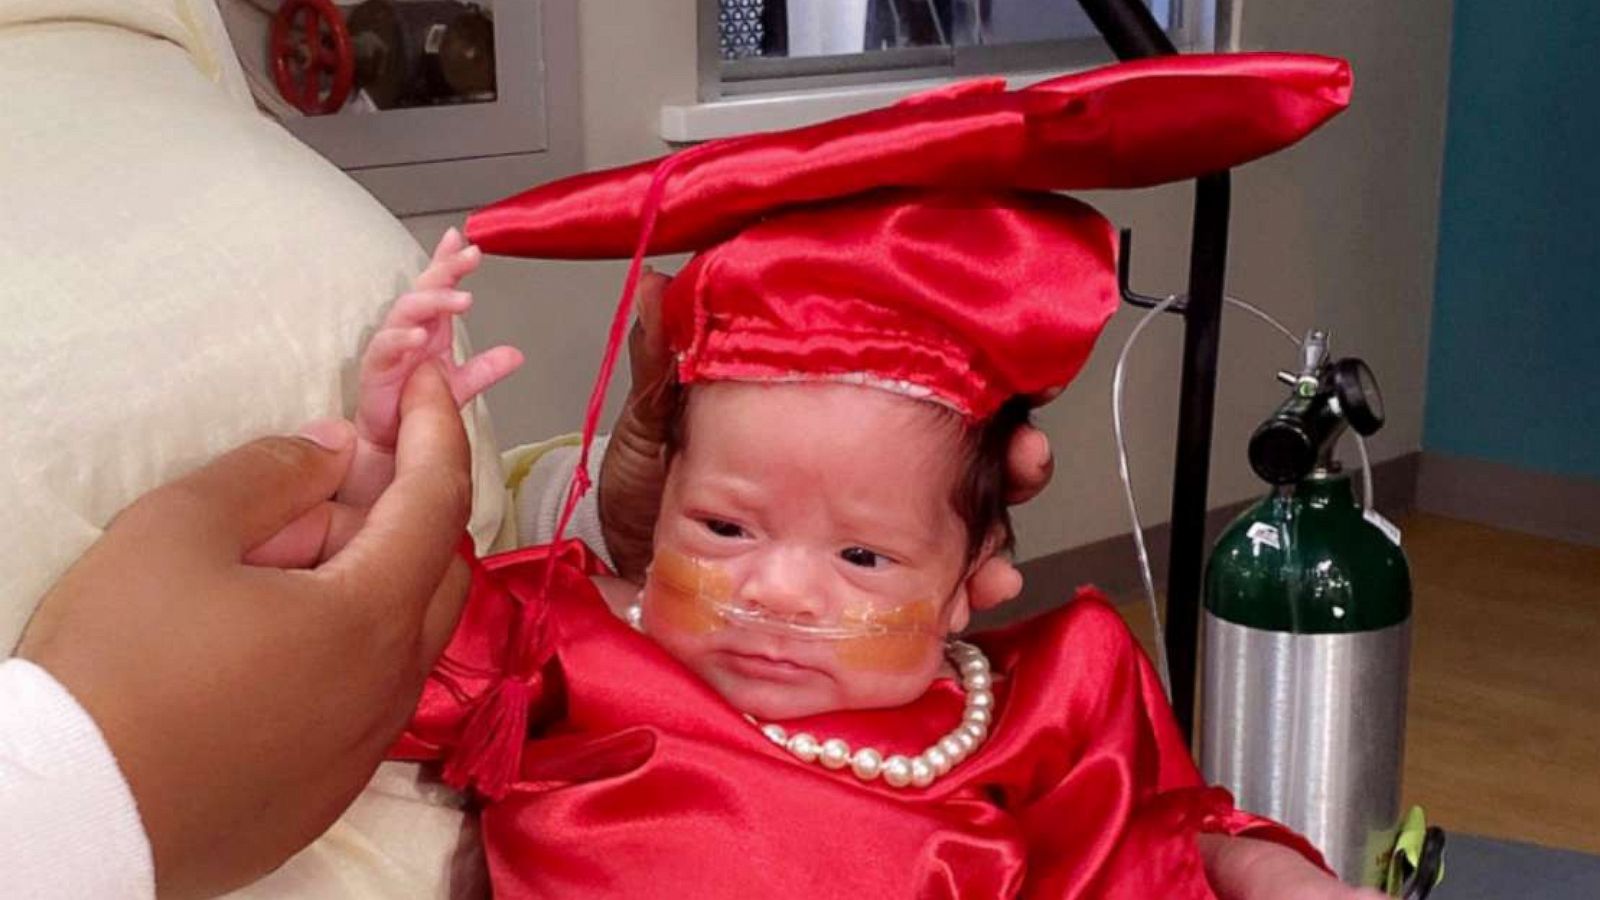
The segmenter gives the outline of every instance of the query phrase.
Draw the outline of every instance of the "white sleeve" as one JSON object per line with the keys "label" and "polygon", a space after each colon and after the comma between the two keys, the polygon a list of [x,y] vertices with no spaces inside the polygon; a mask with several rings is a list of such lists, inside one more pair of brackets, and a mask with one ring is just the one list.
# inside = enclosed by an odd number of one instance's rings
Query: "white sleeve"
{"label": "white sleeve", "polygon": [[44,670],[22,659],[0,661],[0,866],[7,898],[154,898],[154,878],[151,851],[132,794],[97,725],[61,684]]}
{"label": "white sleeve", "polygon": [[[520,542],[526,546],[551,541],[580,453],[580,446],[555,446],[543,453],[528,472],[515,492],[514,509]],[[599,521],[597,500],[601,465],[608,440],[606,435],[595,439],[588,466],[592,486],[575,510],[565,536],[582,540],[609,567],[615,568]]]}

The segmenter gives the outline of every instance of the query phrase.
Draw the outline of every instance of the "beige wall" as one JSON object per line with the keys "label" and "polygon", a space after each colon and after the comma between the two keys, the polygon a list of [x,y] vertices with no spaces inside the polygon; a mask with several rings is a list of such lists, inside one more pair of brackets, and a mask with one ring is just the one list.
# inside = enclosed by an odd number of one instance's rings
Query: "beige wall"
{"label": "beige wall", "polygon": [[[1399,4],[1362,0],[1330,4],[1299,0],[1257,0],[1243,5],[1242,47],[1312,51],[1345,56],[1354,64],[1357,86],[1353,109],[1298,148],[1238,171],[1234,179],[1229,291],[1266,308],[1296,332],[1314,325],[1331,329],[1335,351],[1361,355],[1371,363],[1384,387],[1391,424],[1372,444],[1376,461],[1418,450],[1432,286],[1450,24],[1450,0],[1415,0]],[[480,299],[470,324],[478,343],[513,342],[529,355],[527,368],[489,399],[502,441],[507,445],[576,429],[621,276],[618,264],[548,263],[490,260],[472,286]],[[696,89],[694,0],[582,0],[582,106],[586,166],[615,165],[664,151],[656,131],[660,104],[692,100]],[[1023,556],[1038,556],[1126,531],[1108,414],[1110,374],[1118,349],[1137,317],[1126,309],[1113,323],[1085,374],[1066,396],[1038,416],[1058,449],[1058,476],[1048,493],[1018,514]],[[1249,432],[1283,395],[1272,374],[1293,363],[1293,348],[1274,332],[1241,313],[1230,313],[1224,322],[1211,499],[1216,506],[1260,491],[1243,457]],[[1136,482],[1147,525],[1167,518],[1182,326],[1174,320],[1151,324],[1136,350],[1127,381],[1127,423]],[[1148,294],[1182,290],[1186,269],[1192,190],[1180,186],[1089,198],[1117,221],[1135,229],[1134,282]],[[457,216],[431,216],[408,222],[421,240],[431,242]]]}
{"label": "beige wall", "polygon": [[[625,267],[614,263],[567,263],[490,258],[468,285],[477,299],[468,324],[479,347],[506,342],[520,347],[529,359],[523,370],[489,394],[489,404],[503,447],[578,429]],[[616,165],[663,153],[666,148],[656,134],[661,104],[694,99],[697,87],[694,0],[579,0],[581,115],[585,166],[596,168]],[[408,218],[410,229],[429,249],[446,228],[461,221],[460,213]],[[655,261],[664,270],[676,269],[678,260]],[[617,378],[626,388],[625,368]]]}

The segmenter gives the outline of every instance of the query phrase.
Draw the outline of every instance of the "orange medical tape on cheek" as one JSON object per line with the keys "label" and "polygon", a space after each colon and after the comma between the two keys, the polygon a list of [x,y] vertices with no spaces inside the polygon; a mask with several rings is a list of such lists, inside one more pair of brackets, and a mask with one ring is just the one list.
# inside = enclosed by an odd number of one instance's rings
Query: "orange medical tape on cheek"
{"label": "orange medical tape on cheek", "polygon": [[841,622],[861,627],[863,635],[839,639],[836,645],[836,657],[841,665],[858,671],[903,673],[916,671],[939,657],[944,637],[937,626],[937,605],[924,601],[914,601],[889,609],[878,609],[865,605],[846,609]]}
{"label": "orange medical tape on cheek", "polygon": [[732,594],[731,580],[725,571],[704,562],[667,549],[657,553],[651,565],[645,598],[647,613],[669,627],[694,635],[704,635],[725,627],[727,623],[717,610],[719,604],[728,602]]}
{"label": "orange medical tape on cheek", "polygon": [[653,559],[646,588],[645,605],[647,621],[654,627],[662,626],[684,634],[702,636],[733,626],[785,633],[790,639],[832,644],[840,666],[862,672],[908,673],[933,664],[941,654],[945,634],[938,624],[938,603],[917,600],[886,609],[864,602],[845,607],[836,623],[797,622],[767,615],[758,608],[745,609],[734,604],[732,578],[719,565],[665,549]]}

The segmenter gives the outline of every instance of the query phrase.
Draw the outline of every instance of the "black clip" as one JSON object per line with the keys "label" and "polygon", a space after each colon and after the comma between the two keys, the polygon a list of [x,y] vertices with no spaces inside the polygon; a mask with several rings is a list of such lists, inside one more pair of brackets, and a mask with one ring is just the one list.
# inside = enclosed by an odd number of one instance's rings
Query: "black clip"
{"label": "black clip", "polygon": [[[1402,885],[1401,897],[1405,900],[1424,900],[1441,879],[1444,847],[1446,838],[1443,829],[1436,827],[1428,827],[1425,832],[1425,836],[1416,868],[1408,872]],[[1402,869],[1410,869],[1403,859]]]}
{"label": "black clip", "polygon": [[[1118,287],[1122,300],[1129,304],[1150,310],[1168,299],[1142,294],[1132,290],[1129,285],[1131,264],[1131,229],[1122,229],[1119,233],[1119,246],[1117,276]],[[1168,307],[1167,311],[1183,315],[1187,307],[1187,297],[1181,297]]]}

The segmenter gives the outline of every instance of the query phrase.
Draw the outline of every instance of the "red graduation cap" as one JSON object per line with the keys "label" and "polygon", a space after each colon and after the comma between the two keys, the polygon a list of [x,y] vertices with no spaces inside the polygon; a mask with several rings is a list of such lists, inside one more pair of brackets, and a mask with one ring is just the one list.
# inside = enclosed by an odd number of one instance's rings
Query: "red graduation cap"
{"label": "red graduation cap", "polygon": [[1007,92],[999,79],[963,83],[910,98],[894,106],[787,131],[716,141],[665,158],[555,181],[491,205],[468,218],[467,237],[488,253],[542,258],[609,258],[689,251],[698,253],[669,288],[662,313],[682,381],[849,379],[927,397],[980,421],[1011,396],[1063,385],[1077,374],[1117,301],[1113,227],[1093,209],[1054,190],[1145,187],[1230,168],[1290,145],[1346,107],[1350,86],[1349,66],[1339,59],[1290,54],[1182,55],[1115,65]]}

